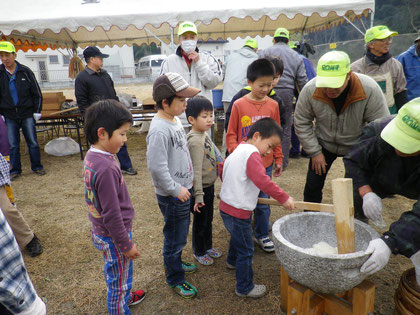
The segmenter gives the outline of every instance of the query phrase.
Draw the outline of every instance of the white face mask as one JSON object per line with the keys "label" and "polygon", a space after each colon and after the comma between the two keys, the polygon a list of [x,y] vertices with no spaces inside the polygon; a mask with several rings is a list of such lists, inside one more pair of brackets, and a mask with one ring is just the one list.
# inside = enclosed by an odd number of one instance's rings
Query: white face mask
{"label": "white face mask", "polygon": [[197,41],[193,40],[185,40],[181,42],[181,47],[184,51],[184,52],[188,54],[190,52],[195,50],[197,43]]}

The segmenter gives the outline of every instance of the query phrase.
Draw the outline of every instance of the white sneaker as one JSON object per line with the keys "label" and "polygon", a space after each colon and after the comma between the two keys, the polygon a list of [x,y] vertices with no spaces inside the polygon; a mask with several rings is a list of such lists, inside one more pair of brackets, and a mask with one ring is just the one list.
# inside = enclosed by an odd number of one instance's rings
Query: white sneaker
{"label": "white sneaker", "polygon": [[269,237],[263,237],[265,238],[258,239],[254,238],[254,241],[266,252],[274,252],[275,249],[274,244]]}
{"label": "white sneaker", "polygon": [[238,292],[237,292],[236,288],[235,291],[236,295],[240,297],[259,298],[264,296],[265,295],[267,290],[265,285],[261,285],[255,284],[253,289],[247,294],[242,294]]}

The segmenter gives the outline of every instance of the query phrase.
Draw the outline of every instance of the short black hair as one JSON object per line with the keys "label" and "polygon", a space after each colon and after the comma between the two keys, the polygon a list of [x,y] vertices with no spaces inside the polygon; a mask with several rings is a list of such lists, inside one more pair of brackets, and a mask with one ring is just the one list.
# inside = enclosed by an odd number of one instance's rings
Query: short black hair
{"label": "short black hair", "polygon": [[289,39],[285,37],[281,36],[277,37],[274,37],[275,44],[276,43],[282,42],[287,44],[289,41]]}
{"label": "short black hair", "polygon": [[[169,105],[170,106],[175,98],[177,96],[175,95],[169,97],[167,97],[166,100]],[[163,109],[162,101],[164,100],[162,100],[157,102],[156,101],[156,105],[157,109]]]}
{"label": "short black hair", "polygon": [[202,111],[209,111],[213,112],[213,106],[210,100],[207,98],[203,96],[194,96],[194,97],[187,100],[187,106],[185,111],[187,119],[191,116],[191,117],[196,118],[199,116]]}
{"label": "short black hair", "polygon": [[280,56],[267,56],[266,58],[273,63],[275,70],[276,75],[280,75],[281,76],[283,74],[284,66],[282,59]]}
{"label": "short black hair", "polygon": [[274,80],[275,74],[275,70],[274,66],[272,62],[265,58],[261,58],[254,61],[248,66],[247,71],[247,79],[252,82],[256,81],[257,79],[261,77],[272,76]]}
{"label": "short black hair", "polygon": [[273,119],[269,117],[265,117],[265,118],[260,119],[253,124],[250,129],[247,135],[247,139],[251,139],[256,132],[260,133],[262,139],[264,139],[269,138],[273,136],[278,136],[281,140],[282,138],[283,131],[280,125]]}
{"label": "short black hair", "polygon": [[133,117],[129,110],[121,103],[112,99],[107,99],[105,100],[101,100],[89,106],[86,111],[84,128],[87,139],[91,144],[97,143],[99,139],[97,134],[97,130],[102,127],[105,129],[111,138],[114,131],[126,123],[133,124]]}

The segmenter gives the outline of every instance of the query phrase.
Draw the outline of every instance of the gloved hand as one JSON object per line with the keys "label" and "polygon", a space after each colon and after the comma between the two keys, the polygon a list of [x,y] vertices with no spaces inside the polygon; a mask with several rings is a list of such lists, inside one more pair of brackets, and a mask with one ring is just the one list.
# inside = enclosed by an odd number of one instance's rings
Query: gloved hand
{"label": "gloved hand", "polygon": [[382,208],[382,202],[380,197],[373,192],[367,192],[363,197],[363,210],[366,217],[372,220],[379,220],[381,216]]}
{"label": "gloved hand", "polygon": [[41,113],[34,113],[33,116],[33,117],[37,122],[41,117]]}
{"label": "gloved hand", "polygon": [[416,280],[418,285],[420,286],[420,250],[410,257],[410,258],[413,263],[415,268]]}
{"label": "gloved hand", "polygon": [[365,273],[369,275],[375,273],[383,268],[388,262],[390,257],[391,251],[386,243],[382,239],[378,238],[371,241],[370,242],[368,247],[366,251],[373,249],[373,252],[367,261],[361,266],[360,272]]}

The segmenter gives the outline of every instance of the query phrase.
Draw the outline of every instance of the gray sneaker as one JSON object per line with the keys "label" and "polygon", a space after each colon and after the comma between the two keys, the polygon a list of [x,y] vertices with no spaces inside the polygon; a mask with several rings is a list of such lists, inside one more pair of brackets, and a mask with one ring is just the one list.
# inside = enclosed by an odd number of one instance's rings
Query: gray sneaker
{"label": "gray sneaker", "polygon": [[255,284],[253,289],[247,294],[243,294],[239,293],[235,288],[235,291],[236,295],[240,297],[257,298],[263,297],[266,293],[266,287],[265,285],[261,285]]}

